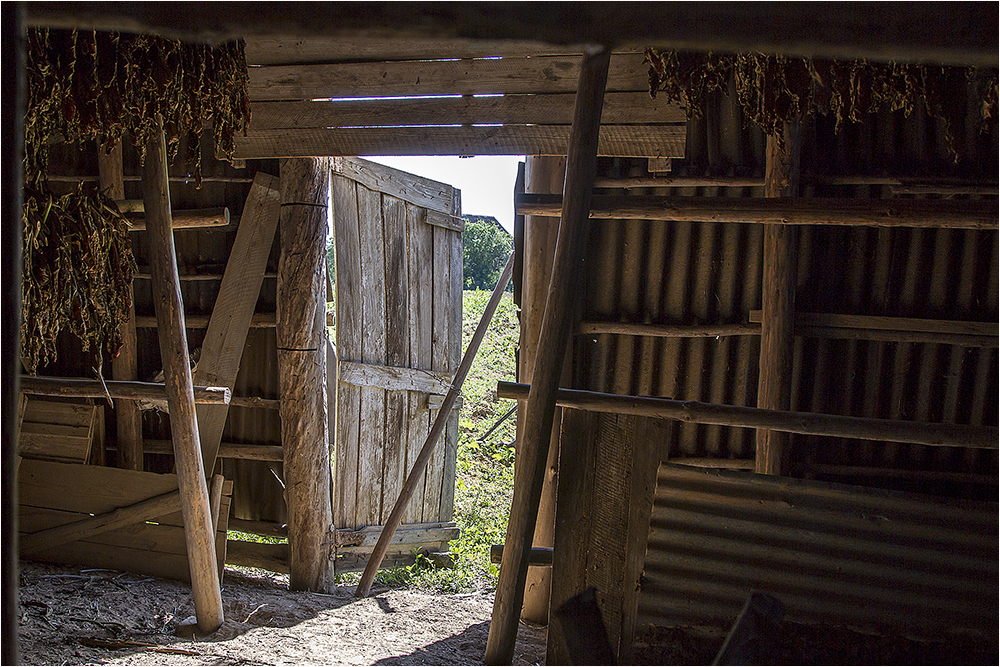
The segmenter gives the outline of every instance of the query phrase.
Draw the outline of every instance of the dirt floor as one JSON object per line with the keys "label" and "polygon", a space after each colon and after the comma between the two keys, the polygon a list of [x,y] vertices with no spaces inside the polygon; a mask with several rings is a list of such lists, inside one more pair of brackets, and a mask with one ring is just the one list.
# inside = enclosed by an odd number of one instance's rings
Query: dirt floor
{"label": "dirt floor", "polygon": [[[189,586],[178,582],[109,570],[84,569],[22,562],[20,577],[20,652],[22,664],[243,665],[310,664],[337,665],[414,665],[482,664],[493,603],[493,592],[452,595],[435,595],[412,591],[373,588],[371,597],[359,600],[353,597],[354,586],[345,586],[328,595],[287,591],[287,579],[276,575],[249,575],[226,570],[222,592],[226,621],[221,629],[208,637],[192,637],[194,609]],[[521,623],[513,664],[522,665],[542,664],[545,651],[545,629]]]}

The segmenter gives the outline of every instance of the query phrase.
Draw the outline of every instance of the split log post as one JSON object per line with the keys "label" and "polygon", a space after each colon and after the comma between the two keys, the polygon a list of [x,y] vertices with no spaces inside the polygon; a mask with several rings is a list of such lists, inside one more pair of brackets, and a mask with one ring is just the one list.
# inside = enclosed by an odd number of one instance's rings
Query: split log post
{"label": "split log post", "polygon": [[596,172],[597,145],[611,50],[603,47],[587,47],[581,68],[569,145],[561,218],[549,293],[543,317],[532,377],[532,387],[526,410],[524,436],[521,441],[523,465],[515,480],[511,512],[485,656],[486,664],[511,664],[538,508],[544,479],[558,388],[567,344],[576,323],[593,185]]}
{"label": "split log post", "polygon": [[408,503],[418,486],[423,480],[423,474],[432,454],[436,443],[446,426],[465,379],[513,271],[514,257],[513,253],[509,258],[456,372],[455,378],[439,409],[438,414],[404,482],[399,495],[382,529],[378,540],[369,558],[355,592],[355,597],[364,597],[368,595],[376,574],[407,508]]}
{"label": "split log post", "polygon": [[[143,470],[142,426],[141,412],[135,401],[124,399],[115,406],[117,438],[117,467],[139,471]],[[122,347],[112,362],[112,376],[115,380],[132,381],[137,380],[137,345],[133,290],[131,282],[126,290],[129,303],[128,318],[122,328]],[[110,152],[102,145],[98,150],[99,187],[115,200],[124,199],[124,186],[122,144],[120,140]]]}
{"label": "split log post", "polygon": [[290,589],[328,593],[335,582],[328,535],[332,521],[330,463],[326,386],[326,276],[325,253],[328,224],[330,166],[327,158],[295,158],[280,161],[280,253],[277,286],[278,293],[277,334],[280,392],[281,443],[284,449],[284,480],[287,493]]}
{"label": "split log post", "polygon": [[[795,274],[798,236],[793,226],[765,225],[763,247],[762,310],[757,407],[766,409],[785,410],[790,409],[794,338],[794,310],[796,279]],[[766,145],[765,197],[774,198],[795,193],[796,188],[794,157],[797,141],[797,129],[786,125],[783,137],[768,135]],[[781,475],[784,467],[783,459],[789,437],[785,433],[767,430],[758,430],[756,436],[756,473]]]}
{"label": "split log post", "polygon": [[[520,340],[519,377],[528,378],[534,369],[538,339],[549,288],[558,233],[559,218],[533,216],[526,222],[524,234],[524,265]],[[561,409],[556,407],[545,475],[532,544],[536,547],[552,547],[554,543],[555,502],[557,481],[559,430]],[[563,157],[528,156],[526,160],[526,190],[530,193],[559,193],[565,180],[566,161]],[[521,618],[535,623],[544,624],[548,621],[551,568],[532,568],[527,573]],[[524,434],[525,405],[518,404],[517,436],[519,441]],[[569,365],[563,369],[561,386],[568,384]],[[522,450],[519,444],[514,452],[517,458]],[[521,464],[515,462],[515,470]]]}
{"label": "split log post", "polygon": [[147,216],[152,288],[170,416],[171,429],[181,502],[187,553],[198,628],[204,632],[214,632],[224,620],[208,492],[199,443],[197,422],[184,320],[184,312],[172,233],[165,141],[161,118],[157,117],[158,133],[148,142],[143,170],[143,191]]}

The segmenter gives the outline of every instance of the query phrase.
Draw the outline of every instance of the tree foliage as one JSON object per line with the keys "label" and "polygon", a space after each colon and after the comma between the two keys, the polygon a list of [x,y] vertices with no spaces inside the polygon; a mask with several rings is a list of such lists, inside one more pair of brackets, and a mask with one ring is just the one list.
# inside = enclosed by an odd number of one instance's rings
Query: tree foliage
{"label": "tree foliage", "polygon": [[464,215],[466,226],[463,234],[464,290],[493,290],[513,249],[513,238],[492,216]]}

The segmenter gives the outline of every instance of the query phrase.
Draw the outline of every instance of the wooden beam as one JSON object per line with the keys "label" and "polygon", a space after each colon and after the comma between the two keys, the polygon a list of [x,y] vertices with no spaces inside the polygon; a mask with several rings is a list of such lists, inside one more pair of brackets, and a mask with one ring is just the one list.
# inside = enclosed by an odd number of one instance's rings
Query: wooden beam
{"label": "wooden beam", "polygon": [[577,330],[577,335],[591,335],[606,334],[640,336],[667,338],[689,338],[731,336],[760,335],[760,323],[754,323],[751,319],[751,323],[711,324],[703,325],[661,324],[649,324],[606,322],[581,322]]}
{"label": "wooden beam", "polygon": [[569,141],[563,204],[550,288],[540,331],[532,382],[533,390],[526,411],[521,476],[516,475],[503,564],[501,568],[484,662],[488,664],[511,664],[537,513],[543,484],[556,402],[556,396],[567,344],[578,317],[579,300],[592,190],[595,176],[602,105],[611,53],[601,46],[586,50],[580,72],[571,137]]}
{"label": "wooden beam", "polygon": [[238,540],[228,540],[227,545],[226,563],[237,566],[259,568],[274,572],[288,574],[290,570],[289,559],[289,545],[285,543],[272,543],[246,542]]}
{"label": "wooden beam", "polygon": [[[176,223],[172,228],[176,229],[199,229],[226,226],[230,223],[230,214],[227,207],[217,208],[196,209],[177,212]],[[145,218],[126,218],[129,224],[129,231],[133,232],[146,230],[147,223]]]}
{"label": "wooden beam", "polygon": [[[574,93],[547,93],[541,94],[520,94],[480,97],[467,96],[429,99],[418,98],[390,99],[348,99],[313,101],[256,101],[251,104],[252,118],[249,132],[272,129],[285,129],[365,127],[397,127],[411,125],[444,125],[467,124],[512,125],[571,125]],[[647,91],[607,93],[602,120],[604,125],[686,123],[686,112],[677,105],[667,102],[665,95],[651,99]]]}
{"label": "wooden beam", "polygon": [[[20,376],[20,392],[32,395],[102,399],[107,397],[131,400],[145,399],[162,400],[168,397],[168,388],[166,384],[137,382],[88,380],[76,378],[56,378],[29,376]],[[227,387],[192,387],[195,403],[204,404],[228,404],[231,394]]]}
{"label": "wooden beam", "polygon": [[[532,547],[529,556],[529,565],[534,566],[551,566],[553,562],[553,547]],[[491,545],[490,550],[490,562],[501,565],[504,545]]]}
{"label": "wooden beam", "polygon": [[370,386],[392,391],[404,390],[443,395],[447,393],[452,384],[452,374],[427,370],[388,366],[349,361],[339,361],[339,380],[355,386]]}
{"label": "wooden beam", "polygon": [[280,253],[277,288],[278,315],[277,338],[281,400],[280,415],[288,514],[290,589],[329,592],[333,584],[334,566],[329,556],[328,531],[332,523],[330,464],[326,394],[326,244],[328,221],[330,163],[328,158],[282,160],[280,164]]}
{"label": "wooden beam", "polygon": [[[284,455],[282,447],[274,445],[259,445],[221,442],[217,456],[221,458],[229,458],[243,460],[272,461],[276,462],[283,461]],[[144,443],[144,453],[172,454],[172,446],[170,440],[147,439]]]}
{"label": "wooden beam", "polygon": [[[550,283],[559,226],[559,218],[534,218],[526,223],[524,234],[524,270],[521,311],[521,328],[519,342],[518,377],[529,378],[535,366],[537,345]],[[561,409],[557,408],[549,446],[548,459],[532,543],[533,547],[552,548],[554,541],[556,490],[558,482],[559,440],[559,425],[561,421]],[[536,193],[561,193],[565,179],[566,158],[560,157],[527,156],[525,167],[526,191]],[[548,622],[551,585],[551,569],[531,569],[526,576],[521,618],[535,623],[544,624]],[[525,405],[518,405],[517,436],[519,440],[524,436]],[[568,364],[564,364],[562,383],[569,384],[571,372]],[[517,461],[523,448],[517,445],[515,449],[515,469],[520,465]]]}
{"label": "wooden beam", "polygon": [[[570,126],[539,125],[531,126],[504,125],[481,127],[474,126],[450,127],[353,128],[262,130],[235,137],[235,154],[237,158],[250,159],[320,155],[542,155],[560,156],[566,154],[570,133]],[[687,131],[683,125],[619,125],[601,128],[598,152],[601,156],[666,157],[684,157]]]}
{"label": "wooden beam", "polygon": [[[578,390],[558,389],[557,401],[560,406],[597,412],[611,412],[669,419],[691,423],[770,429],[791,433],[937,446],[1000,449],[1000,431],[995,427],[977,427],[965,425],[928,423],[765,409],[651,397],[627,396]],[[528,400],[529,386],[498,382],[497,397],[521,400]]]}
{"label": "wooden beam", "polygon": [[157,115],[156,122],[160,129],[147,144],[145,162],[143,166],[143,190],[147,220],[152,289],[156,311],[174,451],[181,501],[188,560],[198,627],[202,632],[214,632],[224,620],[216,559],[213,527],[205,475],[200,451],[187,341],[184,328],[183,308],[172,233],[166,150],[161,118]]}
{"label": "wooden beam", "polygon": [[130,506],[118,508],[108,513],[36,532],[20,537],[20,550],[23,555],[31,555],[67,543],[85,539],[105,532],[156,519],[176,512],[181,509],[181,504],[179,490],[157,496]]}
{"label": "wooden beam", "polygon": [[705,187],[746,188],[764,186],[764,179],[756,178],[722,177],[693,177],[656,176],[652,177],[602,178],[596,178],[594,188],[622,188],[626,189],[635,188],[662,187],[682,188]]}
{"label": "wooden beam", "polygon": [[[628,196],[594,195],[590,215],[592,219],[632,219],[701,222],[725,222],[786,225],[817,225],[973,229],[997,229],[1000,212],[997,200],[983,200],[875,199],[817,198],[813,199],[703,198],[648,195]],[[526,195],[516,198],[515,213],[527,215],[552,215],[561,208],[561,198],[553,195]]]}
{"label": "wooden beam", "polygon": [[[140,409],[134,401],[125,399],[118,404],[115,412],[118,447],[117,467],[141,471],[143,467],[142,444],[142,422]],[[137,346],[133,286],[130,282],[127,296],[129,303],[128,318],[121,328],[122,345],[117,355],[112,361],[112,376],[115,380],[132,381],[137,380]],[[122,150],[122,143],[118,142],[113,149],[107,151],[103,145],[98,150],[99,187],[115,200],[124,199],[124,184]]]}
{"label": "wooden beam", "polygon": [[[1000,326],[995,322],[982,322],[856,315],[798,312],[795,317],[795,335],[802,336],[907,342],[922,342],[961,345],[972,347],[999,347]],[[751,323],[760,322],[762,315],[760,310],[752,310],[748,316]]]}
{"label": "wooden beam", "polygon": [[[769,224],[764,227],[763,242],[762,312],[757,407],[765,409],[790,410],[793,370],[795,297],[798,235],[796,228],[778,224]],[[766,141],[766,169],[764,193],[765,198],[792,197],[797,193],[798,149],[799,127],[785,124],[783,136],[769,135]],[[789,437],[782,432],[759,429],[756,434],[756,473],[781,475],[785,466],[784,457]]]}
{"label": "wooden beam", "polygon": [[[278,223],[279,211],[278,178],[258,171],[248,193],[242,215],[203,341],[200,359],[193,379],[195,383],[226,387],[231,390],[235,384],[250,327]],[[198,408],[199,433],[204,469],[214,471],[216,457],[229,411],[228,405],[212,406],[205,405]]]}
{"label": "wooden beam", "polygon": [[431,48],[440,40],[457,39],[474,44],[480,40],[521,40],[559,45],[608,44],[732,52],[759,52],[798,56],[997,66],[996,32],[997,8],[989,3],[911,4],[904,13],[892,4],[851,3],[831,14],[827,5],[672,3],[643,4],[637,12],[623,12],[616,3],[587,3],[576,6],[562,5],[445,3],[433,5],[346,3],[302,7],[275,2],[261,2],[253,13],[237,2],[191,4],[182,13],[168,5],[149,5],[28,2],[26,13],[28,25],[152,33],[173,38],[213,42],[261,35],[338,40],[340,53],[353,53],[352,48],[384,47],[384,53],[391,54],[394,41],[424,42]]}
{"label": "wooden beam", "polygon": [[369,557],[355,592],[355,597],[365,597],[369,594],[371,586],[402,519],[408,504],[419,484],[423,482],[425,470],[438,440],[451,418],[452,408],[455,404],[476,353],[490,323],[512,273],[514,259],[512,254],[501,275],[456,372],[454,381],[448,391],[431,428],[422,446],[412,464],[393,507],[382,528],[378,540]]}

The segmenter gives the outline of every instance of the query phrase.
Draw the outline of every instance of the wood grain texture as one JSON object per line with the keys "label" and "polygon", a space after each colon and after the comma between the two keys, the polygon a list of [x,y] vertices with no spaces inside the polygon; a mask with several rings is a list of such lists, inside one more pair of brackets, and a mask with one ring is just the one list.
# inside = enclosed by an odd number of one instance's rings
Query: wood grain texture
{"label": "wood grain texture", "polygon": [[[362,358],[361,341],[361,257],[356,182],[334,172],[331,181],[334,204],[337,286],[337,355],[339,360],[358,360]],[[359,441],[360,388],[338,380],[337,433],[335,500],[335,525],[339,528],[355,528],[362,525],[356,517]]]}
{"label": "wood grain texture", "polygon": [[[121,400],[116,407],[115,419],[118,448],[118,467],[134,470],[143,470],[142,425],[141,413],[136,402],[129,400]],[[133,381],[137,379],[137,347],[133,287],[130,283],[128,287],[128,318],[121,328],[122,347],[112,361],[112,377],[116,380]],[[102,146],[98,150],[99,187],[113,199],[118,200],[125,198],[122,150],[122,145],[119,141],[109,152]]]}
{"label": "wood grain texture", "polygon": [[[340,381],[360,387],[369,386],[394,391],[409,391],[444,395],[451,384],[452,374],[433,371],[412,369],[407,367],[389,366],[346,361],[340,361]],[[403,331],[409,341],[409,329]]]}
{"label": "wood grain texture", "polygon": [[[407,242],[407,206],[404,201],[384,194],[382,200],[382,217],[384,229],[385,255],[386,337],[386,361],[389,366],[407,366],[410,358],[408,261]],[[379,514],[379,523],[384,523],[401,491],[406,474],[407,419],[409,407],[410,393],[407,387],[400,390],[387,391],[384,442],[384,466],[381,510]]]}
{"label": "wood grain texture", "polygon": [[329,159],[283,160],[280,165],[280,191],[281,209],[279,226],[281,243],[277,284],[278,318],[277,334],[280,390],[281,441],[284,452],[284,475],[288,512],[290,589],[328,593],[333,585],[333,568],[329,558],[328,532],[332,523],[329,438],[327,431],[325,319],[326,245],[329,190]]}
{"label": "wood grain texture", "polygon": [[[976,229],[998,229],[1000,210],[996,200],[949,200],[911,199],[907,200],[875,199],[870,200],[837,198],[796,199],[786,198],[767,199],[753,198],[687,198],[651,195],[593,195],[590,219],[639,219],[684,222],[726,222],[786,225],[814,225]],[[561,207],[561,197],[554,195],[526,195],[516,198],[515,213],[527,215],[557,215]]]}
{"label": "wood grain texture", "polygon": [[[364,100],[256,102],[251,104],[252,116],[250,132],[272,129],[332,128],[421,125],[491,124],[516,125],[571,125],[574,93],[545,93],[480,97],[464,97],[422,99]],[[664,96],[650,98],[647,92],[607,93],[602,119],[603,125],[609,125],[686,123],[686,112],[674,104],[667,103]]]}
{"label": "wood grain texture", "polygon": [[[108,394],[113,398],[163,400],[167,395],[167,388],[166,384],[137,382],[88,380],[77,378],[59,378],[28,376],[20,376],[20,391],[30,395],[104,399]],[[224,404],[229,402],[231,394],[227,387],[207,387],[197,386],[192,388],[195,403]]]}
{"label": "wood grain texture", "polygon": [[184,326],[183,307],[172,234],[170,196],[168,187],[166,150],[161,118],[156,120],[162,129],[147,144],[142,183],[147,222],[152,287],[168,401],[175,462],[184,515],[185,533],[198,627],[205,632],[214,632],[224,621],[219,580],[216,575],[216,555],[207,488],[199,443],[188,348]]}
{"label": "wood grain texture", "polygon": [[380,164],[354,157],[334,157],[331,161],[331,169],[332,173],[346,177],[365,187],[432,211],[448,215],[454,215],[452,201],[454,188],[450,185],[388,167]]}
{"label": "wood grain texture", "polygon": [[[308,100],[326,98],[407,96],[456,94],[461,95],[576,92],[580,71],[580,57],[551,56],[547,57],[401,62],[320,64],[257,67],[250,69],[249,97],[252,101],[275,100]],[[641,53],[613,55],[609,69],[608,91],[649,92],[648,66]]]}
{"label": "wood grain texture", "polygon": [[[436,226],[433,230],[433,268],[432,323],[433,331],[431,355],[432,369],[441,372],[448,372],[451,368],[451,346],[453,338],[451,327],[451,311],[454,307],[449,289],[452,269],[450,242],[454,232]],[[438,520],[444,479],[445,447],[436,447],[427,468],[423,501],[422,521],[426,522]],[[438,418],[439,410],[432,410],[430,416],[432,424]]]}
{"label": "wood grain texture", "polygon": [[[323,155],[544,155],[561,156],[567,154],[570,126],[548,125],[505,125],[499,126],[357,128],[260,130],[236,138],[235,157],[246,159]],[[661,157],[683,158],[686,144],[686,130],[684,125],[612,125],[601,129],[598,156]]]}
{"label": "wood grain texture", "polygon": [[[278,222],[279,204],[278,179],[262,172],[258,172],[250,188],[212,313],[202,344],[201,356],[193,378],[194,384],[226,387],[232,390],[239,370],[247,335],[255,309]],[[213,470],[229,411],[227,406],[200,406],[197,411],[204,470]]]}

